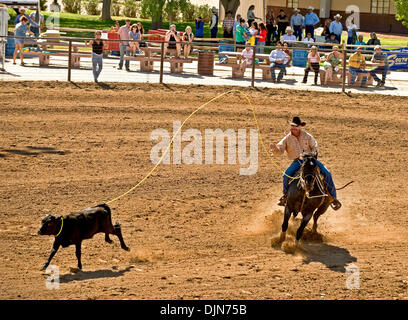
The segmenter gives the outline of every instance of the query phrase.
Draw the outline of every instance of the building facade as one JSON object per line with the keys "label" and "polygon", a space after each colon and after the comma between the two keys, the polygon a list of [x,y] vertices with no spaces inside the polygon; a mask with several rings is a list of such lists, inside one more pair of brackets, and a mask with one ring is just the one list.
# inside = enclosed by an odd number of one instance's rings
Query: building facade
{"label": "building facade", "polygon": [[[396,11],[394,3],[392,0],[322,0],[241,0],[237,13],[241,14],[246,20],[247,16],[247,11],[250,5],[255,5],[255,15],[260,18],[264,19],[268,13],[273,13],[276,18],[280,9],[285,10],[286,14],[291,16],[293,12],[293,8],[298,8],[303,15],[307,12],[307,8],[311,6],[315,8],[314,12],[320,17],[322,24],[326,18],[333,19],[334,15],[339,14],[343,16],[342,21],[344,25],[347,18],[351,15],[358,18],[354,20],[359,26],[361,31],[372,31],[384,33],[399,34],[408,34],[408,29],[403,26],[400,22],[395,20],[395,15]],[[219,2],[218,6],[220,9],[220,18],[223,19],[224,13],[222,5]]]}

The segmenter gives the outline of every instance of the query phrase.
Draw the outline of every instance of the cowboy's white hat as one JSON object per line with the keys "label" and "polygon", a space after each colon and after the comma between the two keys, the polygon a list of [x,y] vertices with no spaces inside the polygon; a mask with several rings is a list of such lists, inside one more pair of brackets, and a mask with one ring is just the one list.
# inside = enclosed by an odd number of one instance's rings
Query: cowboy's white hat
{"label": "cowboy's white hat", "polygon": [[310,6],[306,9],[309,10],[314,10],[314,7]]}
{"label": "cowboy's white hat", "polygon": [[298,8],[294,8],[293,12],[294,11],[295,12],[299,12],[299,9]]}
{"label": "cowboy's white hat", "polygon": [[286,32],[293,32],[293,30],[289,25],[286,30]]}
{"label": "cowboy's white hat", "polygon": [[337,14],[333,17],[336,18],[340,18],[341,20],[342,16],[339,14]]}

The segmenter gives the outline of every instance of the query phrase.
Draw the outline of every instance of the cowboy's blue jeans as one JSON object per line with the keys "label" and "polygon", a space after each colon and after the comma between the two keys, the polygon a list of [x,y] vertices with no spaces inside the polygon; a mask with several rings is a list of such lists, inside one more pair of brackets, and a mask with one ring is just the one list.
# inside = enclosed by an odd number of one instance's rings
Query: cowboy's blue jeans
{"label": "cowboy's blue jeans", "polygon": [[[286,170],[284,175],[283,176],[283,193],[287,195],[289,184],[290,178],[287,176],[293,177],[300,168],[303,162],[302,160],[296,160],[292,162],[292,163]],[[335,186],[330,172],[320,161],[316,160],[318,166],[319,166],[321,174],[322,174],[327,184],[328,192],[329,190],[330,195],[336,199],[337,199],[337,196]]]}

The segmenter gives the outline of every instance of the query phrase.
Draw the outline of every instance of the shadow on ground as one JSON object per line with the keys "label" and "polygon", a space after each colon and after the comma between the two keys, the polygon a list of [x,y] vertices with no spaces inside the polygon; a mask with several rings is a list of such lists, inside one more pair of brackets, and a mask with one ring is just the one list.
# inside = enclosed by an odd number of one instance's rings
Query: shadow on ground
{"label": "shadow on ground", "polygon": [[53,154],[64,155],[70,153],[70,151],[60,150],[56,150],[55,148],[51,147],[28,146],[27,146],[26,149],[0,149],[0,158],[3,158],[7,156],[3,153],[5,153],[28,156],[36,156],[40,154]]}
{"label": "shadow on ground", "polygon": [[73,274],[69,273],[70,274],[61,275],[60,278],[60,282],[63,283],[68,283],[74,281],[80,281],[93,279],[108,278],[114,278],[123,276],[126,273],[130,271],[133,267],[134,266],[130,266],[126,268],[125,269],[116,271],[108,269],[92,271],[81,271],[77,273]]}
{"label": "shadow on ground", "polygon": [[356,262],[357,258],[352,256],[348,250],[344,248],[339,247],[325,243],[304,243],[303,246],[306,249],[303,253],[304,257],[303,264],[308,264],[312,262],[318,262],[323,264],[331,270],[338,272],[345,273],[346,271],[346,267],[348,264]]}

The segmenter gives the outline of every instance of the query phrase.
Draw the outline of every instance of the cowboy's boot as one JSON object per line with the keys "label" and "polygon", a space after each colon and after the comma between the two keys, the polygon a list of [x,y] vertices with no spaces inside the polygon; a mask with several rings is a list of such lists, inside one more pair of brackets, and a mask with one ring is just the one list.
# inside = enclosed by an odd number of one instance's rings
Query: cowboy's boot
{"label": "cowboy's boot", "polygon": [[287,195],[288,194],[284,194],[279,200],[277,203],[278,206],[284,206],[286,205]]}
{"label": "cowboy's boot", "polygon": [[330,204],[333,209],[334,210],[338,210],[340,209],[342,205],[337,199],[333,198],[331,204]]}

